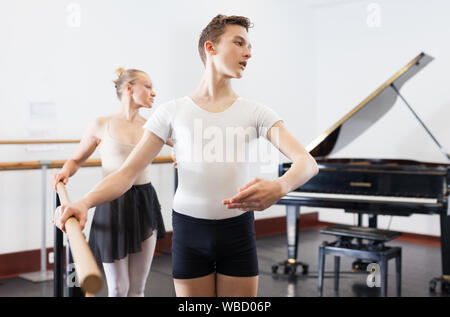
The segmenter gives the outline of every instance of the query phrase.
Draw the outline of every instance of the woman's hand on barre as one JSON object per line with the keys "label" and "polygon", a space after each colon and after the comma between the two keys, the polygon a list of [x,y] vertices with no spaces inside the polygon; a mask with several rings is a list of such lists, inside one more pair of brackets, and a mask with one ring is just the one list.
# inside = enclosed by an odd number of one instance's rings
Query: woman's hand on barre
{"label": "woman's hand on barre", "polygon": [[60,182],[63,182],[64,185],[66,185],[68,181],[69,177],[69,175],[68,173],[63,171],[56,172],[58,173],[53,174],[52,181],[52,186],[55,191],[57,191],[56,185]]}
{"label": "woman's hand on barre", "polygon": [[174,163],[172,163],[175,168],[178,168],[178,164],[177,164],[175,151],[172,149],[171,155],[173,162]]}
{"label": "woman's hand on barre", "polygon": [[81,200],[77,201],[78,202],[71,203],[64,205],[64,204],[58,207],[55,212],[53,222],[56,226],[64,232],[66,232],[65,228],[65,224],[68,219],[73,216],[77,219],[80,225],[80,229],[83,230],[85,225],[87,221],[88,209],[88,205]]}

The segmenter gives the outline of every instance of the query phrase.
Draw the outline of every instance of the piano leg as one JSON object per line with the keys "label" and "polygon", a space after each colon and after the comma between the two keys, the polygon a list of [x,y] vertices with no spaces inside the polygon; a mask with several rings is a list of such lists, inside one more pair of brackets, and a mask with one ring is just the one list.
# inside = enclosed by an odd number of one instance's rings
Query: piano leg
{"label": "piano leg", "polygon": [[443,277],[442,275],[441,285],[442,291],[447,293],[450,292],[450,216],[446,212],[442,212],[440,217],[441,231],[441,249],[442,269]]}
{"label": "piano leg", "polygon": [[441,236],[441,250],[442,272],[442,276],[434,278],[429,282],[429,292],[435,292],[437,282],[441,282],[441,289],[442,293],[450,293],[450,216],[446,212],[442,212],[440,216]]}
{"label": "piano leg", "polygon": [[442,212],[440,221],[441,223],[441,241],[442,263],[442,267],[443,275],[446,276],[450,276],[450,216],[445,213],[443,213]]}
{"label": "piano leg", "polygon": [[288,249],[288,262],[295,263],[297,258],[298,244],[299,225],[300,207],[298,206],[292,206],[288,205],[286,208],[287,241]]}
{"label": "piano leg", "polygon": [[299,233],[300,211],[300,206],[296,205],[286,205],[286,220],[287,242],[288,260],[283,262],[278,263],[278,265],[272,266],[272,272],[276,274],[279,266],[280,265],[284,267],[284,274],[294,276],[296,272],[297,266],[302,265],[302,274],[308,274],[308,264],[303,263],[297,261],[298,239]]}

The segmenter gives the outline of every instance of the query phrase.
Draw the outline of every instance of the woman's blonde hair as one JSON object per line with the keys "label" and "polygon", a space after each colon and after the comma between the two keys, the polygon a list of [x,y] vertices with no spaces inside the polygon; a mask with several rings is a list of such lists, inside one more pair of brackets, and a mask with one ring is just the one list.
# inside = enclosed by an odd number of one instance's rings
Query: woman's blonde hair
{"label": "woman's blonde hair", "polygon": [[116,70],[117,79],[113,81],[115,85],[117,95],[120,101],[123,91],[123,89],[126,83],[134,84],[139,78],[140,75],[144,75],[148,76],[146,73],[140,70],[134,69],[126,69],[122,67],[121,67],[117,69]]}

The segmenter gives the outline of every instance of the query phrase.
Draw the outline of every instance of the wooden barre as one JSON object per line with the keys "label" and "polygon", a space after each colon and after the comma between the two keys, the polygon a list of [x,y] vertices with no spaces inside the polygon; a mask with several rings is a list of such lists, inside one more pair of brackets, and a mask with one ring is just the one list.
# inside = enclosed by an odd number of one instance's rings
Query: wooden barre
{"label": "wooden barre", "polygon": [[14,145],[33,144],[61,144],[78,143],[81,141],[79,140],[72,139],[70,140],[0,140],[0,145]]}
{"label": "wooden barre", "polygon": [[[87,297],[91,297],[101,289],[102,285],[102,277],[96,262],[88,244],[81,230],[79,223],[74,216],[66,220],[65,227],[69,242],[71,252],[74,260],[76,273],[81,286]],[[61,204],[66,205],[70,203],[66,189],[62,182],[57,183],[57,191]]]}
{"label": "wooden barre", "polygon": [[[28,161],[26,162],[6,162],[0,163],[0,170],[24,170],[37,169],[41,169],[43,164],[41,161]],[[152,164],[157,164],[170,163],[174,162],[171,156],[160,156],[156,157]],[[101,159],[90,159],[85,161],[82,165],[82,167],[94,167],[101,166]],[[49,164],[46,164],[48,168],[61,168],[67,160],[55,160],[53,161],[49,161]]]}

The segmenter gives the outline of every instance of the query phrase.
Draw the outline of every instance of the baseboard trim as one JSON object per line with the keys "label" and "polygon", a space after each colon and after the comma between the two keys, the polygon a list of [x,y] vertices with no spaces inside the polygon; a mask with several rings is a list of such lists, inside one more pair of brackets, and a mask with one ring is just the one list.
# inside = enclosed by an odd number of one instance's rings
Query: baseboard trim
{"label": "baseboard trim", "polygon": [[[26,251],[4,254],[0,254],[0,278],[5,278],[14,277],[24,273],[34,272],[40,270],[40,250],[30,250]],[[257,238],[286,233],[286,216],[271,218],[255,220],[255,230]],[[408,233],[404,233],[398,240],[408,242],[433,246],[440,247],[440,237],[418,234]],[[300,229],[320,229],[334,223],[320,222],[318,212],[301,214],[300,221]],[[166,237],[158,241],[156,247],[156,256],[170,252],[172,238],[172,232],[167,232]],[[47,263],[47,270],[53,270],[53,264]],[[53,248],[47,248],[47,261],[49,252],[53,252]]]}
{"label": "baseboard trim", "polygon": [[[4,254],[0,254],[0,278],[6,278],[13,277],[17,276],[21,274],[40,271],[40,248],[35,250],[31,250],[19,252]],[[46,256],[47,262],[46,270],[53,270],[53,264],[48,264],[49,253],[53,252],[53,248],[47,248],[47,252]]]}

